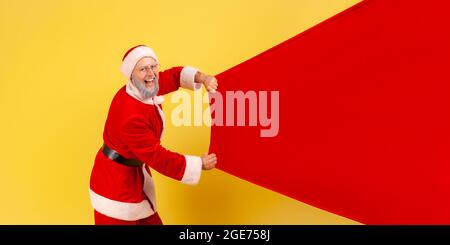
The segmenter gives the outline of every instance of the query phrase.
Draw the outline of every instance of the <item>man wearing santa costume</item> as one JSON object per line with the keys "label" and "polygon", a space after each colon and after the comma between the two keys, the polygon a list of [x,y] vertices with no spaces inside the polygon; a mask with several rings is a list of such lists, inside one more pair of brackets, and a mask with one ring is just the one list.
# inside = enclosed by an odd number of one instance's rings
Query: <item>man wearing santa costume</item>
{"label": "man wearing santa costume", "polygon": [[163,134],[165,119],[160,105],[163,101],[162,95],[175,91],[180,87],[188,88],[193,90],[201,88],[202,84],[211,92],[218,88],[217,80],[212,76],[204,74],[192,67],[176,67],[160,72],[159,63],[154,51],[149,47],[142,45],[131,48],[124,56],[120,70],[128,80],[126,85],[121,88],[113,98],[105,125],[103,135],[104,144],[96,156],[90,179],[90,199],[94,210],[95,224],[163,224],[157,212],[154,184],[149,167],[167,176],[187,184],[198,184],[202,169],[207,170],[214,168],[217,161],[215,154],[203,155],[202,157],[179,154],[168,150],[161,146],[160,140]]}

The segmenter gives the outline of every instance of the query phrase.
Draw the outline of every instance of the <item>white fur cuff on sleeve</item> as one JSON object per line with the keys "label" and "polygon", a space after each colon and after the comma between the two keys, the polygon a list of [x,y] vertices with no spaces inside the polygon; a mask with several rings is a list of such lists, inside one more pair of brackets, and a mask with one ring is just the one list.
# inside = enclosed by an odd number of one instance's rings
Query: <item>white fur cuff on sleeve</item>
{"label": "white fur cuff on sleeve", "polygon": [[186,166],[184,174],[182,179],[181,182],[187,184],[194,185],[198,184],[198,183],[200,179],[202,168],[202,163],[201,158],[197,156],[193,156],[185,155],[186,162]]}
{"label": "white fur cuff on sleeve", "polygon": [[190,66],[186,66],[182,69],[180,77],[180,83],[181,87],[192,90],[197,90],[201,88],[201,83],[195,83],[195,76],[198,71],[198,69]]}

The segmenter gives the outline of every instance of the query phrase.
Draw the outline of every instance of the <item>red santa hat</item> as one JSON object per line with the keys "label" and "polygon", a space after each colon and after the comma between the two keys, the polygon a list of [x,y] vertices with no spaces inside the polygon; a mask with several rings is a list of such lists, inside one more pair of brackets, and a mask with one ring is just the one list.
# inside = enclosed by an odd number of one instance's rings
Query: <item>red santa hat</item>
{"label": "red santa hat", "polygon": [[128,50],[125,54],[122,60],[122,65],[121,63],[120,71],[124,74],[127,79],[130,79],[133,70],[135,66],[140,59],[144,57],[150,57],[156,60],[156,62],[159,62],[155,53],[151,48],[144,45],[138,45]]}

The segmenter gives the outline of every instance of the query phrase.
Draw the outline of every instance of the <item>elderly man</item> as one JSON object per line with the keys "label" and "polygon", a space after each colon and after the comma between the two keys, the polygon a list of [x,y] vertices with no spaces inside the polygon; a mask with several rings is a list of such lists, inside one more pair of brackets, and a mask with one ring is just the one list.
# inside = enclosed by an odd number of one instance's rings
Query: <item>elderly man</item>
{"label": "elderly man", "polygon": [[217,80],[212,76],[204,74],[192,67],[176,67],[160,72],[158,59],[154,51],[147,46],[141,45],[129,50],[124,56],[120,70],[128,80],[127,84],[118,91],[111,103],[103,134],[104,143],[96,156],[90,179],[90,195],[91,203],[94,209],[96,224],[163,224],[157,212],[154,185],[149,167],[167,176],[187,184],[194,184],[198,183],[202,170],[209,170],[215,167],[217,160],[215,154],[203,155],[203,157],[183,155],[165,149],[160,142],[164,127],[164,116],[160,106],[163,100],[162,95],[175,91],[180,87],[191,89],[200,89],[202,83],[209,92],[218,88]]}

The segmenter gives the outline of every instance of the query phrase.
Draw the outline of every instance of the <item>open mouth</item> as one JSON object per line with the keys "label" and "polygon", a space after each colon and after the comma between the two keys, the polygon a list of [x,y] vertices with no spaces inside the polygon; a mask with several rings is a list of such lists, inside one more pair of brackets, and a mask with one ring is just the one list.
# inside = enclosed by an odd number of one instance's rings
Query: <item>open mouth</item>
{"label": "open mouth", "polygon": [[155,80],[155,78],[151,78],[153,79],[145,79],[144,81],[146,85],[146,86],[150,86],[153,85],[153,84]]}

